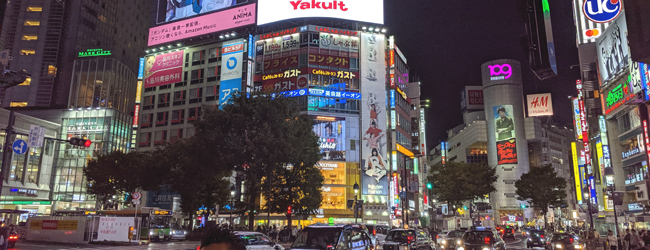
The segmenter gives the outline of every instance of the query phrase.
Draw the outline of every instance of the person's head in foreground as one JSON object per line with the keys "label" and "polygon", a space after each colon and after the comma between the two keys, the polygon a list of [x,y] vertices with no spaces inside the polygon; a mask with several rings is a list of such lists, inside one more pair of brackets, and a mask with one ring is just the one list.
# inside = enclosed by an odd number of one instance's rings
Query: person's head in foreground
{"label": "person's head in foreground", "polygon": [[239,237],[234,234],[230,229],[226,228],[213,227],[206,232],[203,237],[201,244],[200,250],[247,250],[244,244]]}

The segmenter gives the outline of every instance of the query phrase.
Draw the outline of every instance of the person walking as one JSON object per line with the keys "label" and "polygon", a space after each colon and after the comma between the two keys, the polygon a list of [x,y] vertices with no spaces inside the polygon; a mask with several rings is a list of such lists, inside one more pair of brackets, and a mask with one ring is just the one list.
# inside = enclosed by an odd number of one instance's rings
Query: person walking
{"label": "person walking", "polygon": [[629,241],[629,249],[632,250],[636,249],[642,246],[641,238],[640,237],[635,229],[632,229]]}
{"label": "person walking", "polygon": [[617,250],[618,244],[616,236],[615,237],[613,233],[610,229],[608,232],[607,238],[607,242],[609,247],[609,250]]}
{"label": "person walking", "polygon": [[294,242],[298,234],[298,230],[297,226],[294,226],[292,230],[291,231],[291,242]]}
{"label": "person walking", "polygon": [[599,241],[601,236],[599,232],[596,229],[594,232],[594,236],[596,243],[596,245],[599,245],[600,242]]}
{"label": "person walking", "polygon": [[625,250],[629,250],[630,242],[630,236],[631,238],[630,230],[628,229],[625,230],[625,235],[623,236],[622,249]]}

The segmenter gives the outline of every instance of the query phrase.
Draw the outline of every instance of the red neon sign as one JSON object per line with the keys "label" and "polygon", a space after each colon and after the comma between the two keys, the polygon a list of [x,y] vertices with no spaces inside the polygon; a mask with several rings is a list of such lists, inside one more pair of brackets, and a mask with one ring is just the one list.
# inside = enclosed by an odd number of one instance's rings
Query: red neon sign
{"label": "red neon sign", "polygon": [[290,35],[297,32],[298,28],[296,27],[297,28],[292,28],[283,30],[260,35],[260,39],[262,39],[262,40],[276,37],[281,36]]}
{"label": "red neon sign", "polygon": [[516,143],[514,139],[507,141],[503,141],[497,142],[497,147],[498,163],[499,165],[504,164],[517,164],[517,156]]}

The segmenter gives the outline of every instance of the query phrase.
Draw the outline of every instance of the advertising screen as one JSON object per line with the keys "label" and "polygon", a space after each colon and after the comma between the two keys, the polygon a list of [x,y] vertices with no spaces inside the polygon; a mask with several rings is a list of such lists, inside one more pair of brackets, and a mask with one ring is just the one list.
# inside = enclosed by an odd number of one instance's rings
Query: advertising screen
{"label": "advertising screen", "polygon": [[322,117],[320,116],[315,119],[313,127],[313,131],[319,138],[319,146],[322,156],[322,160],[341,161],[346,161],[346,150],[345,143],[346,139],[345,130],[345,118],[327,117]]}
{"label": "advertising screen", "polygon": [[546,92],[545,94],[541,94],[527,95],[527,101],[528,113],[529,117],[540,116],[546,116],[553,115],[553,110],[551,94]]}
{"label": "advertising screen", "polygon": [[250,4],[241,7],[233,8],[218,12],[212,13],[154,27],[149,29],[149,35],[148,46],[154,46],[160,44],[172,42],[178,40],[217,32],[247,25],[255,24],[256,10],[256,4]]}
{"label": "advertising screen", "polygon": [[626,20],[623,15],[623,18],[617,18],[596,41],[599,69],[602,85],[605,85],[628,66],[630,56],[627,38],[627,27]]}
{"label": "advertising screen", "polygon": [[99,224],[97,230],[97,240],[102,241],[126,242],[130,242],[129,235],[129,228],[134,226],[134,218],[122,217],[100,217]]}
{"label": "advertising screen", "polygon": [[624,104],[628,102],[636,97],[636,95],[632,93],[631,85],[627,82],[623,82],[615,86],[607,91],[603,91],[603,98],[601,98],[605,109],[605,114],[609,114],[619,108]]}
{"label": "advertising screen", "polygon": [[574,183],[576,191],[576,197],[578,202],[582,202],[582,185],[580,177],[580,166],[578,161],[577,150],[577,146],[576,142],[571,142],[572,156],[573,163],[574,177]]}
{"label": "advertising screen", "polygon": [[495,123],[495,131],[497,146],[498,164],[518,164],[515,137],[515,125],[513,117],[513,109],[512,105],[498,105],[493,107],[493,112]]}
{"label": "advertising screen", "polygon": [[387,125],[385,109],[387,105],[385,86],[386,84],[385,78],[386,74],[385,59],[385,36],[381,35],[365,33],[361,33],[361,51],[360,56],[361,64],[360,81],[362,86],[364,86],[361,98],[361,103],[363,110],[361,128],[363,140],[362,145],[362,194],[367,195],[388,195],[388,179],[387,172],[389,168],[387,159],[382,158],[387,156],[386,139],[386,133]]}
{"label": "advertising screen", "polygon": [[317,17],[336,18],[369,23],[384,24],[384,0],[365,0],[361,1],[355,0],[322,1],[308,0],[263,0],[259,2],[259,10],[258,25],[262,25],[284,20],[299,18]]}
{"label": "advertising screen", "polygon": [[144,73],[145,82],[144,87],[147,88],[164,85],[175,83],[182,81],[183,66],[184,58],[184,50],[179,51],[153,56],[147,57],[145,62]]}
{"label": "advertising screen", "polygon": [[221,105],[226,103],[230,97],[241,89],[242,80],[243,58],[244,42],[239,42],[237,43],[224,45],[222,49],[223,60],[222,65],[221,73],[220,96],[219,104]]}
{"label": "advertising screen", "polygon": [[324,178],[324,185],[346,185],[346,163],[342,162],[319,161],[316,165],[321,171]]}
{"label": "advertising screen", "polygon": [[241,4],[249,3],[249,0],[156,0],[158,3],[158,9],[156,23],[160,24],[161,23],[174,21],[193,16],[224,9]]}
{"label": "advertising screen", "polygon": [[581,115],[579,103],[579,99],[577,98],[573,98],[572,100],[574,113],[573,111],[573,113],[574,119],[573,120],[577,139],[580,140],[582,139],[581,117]]}

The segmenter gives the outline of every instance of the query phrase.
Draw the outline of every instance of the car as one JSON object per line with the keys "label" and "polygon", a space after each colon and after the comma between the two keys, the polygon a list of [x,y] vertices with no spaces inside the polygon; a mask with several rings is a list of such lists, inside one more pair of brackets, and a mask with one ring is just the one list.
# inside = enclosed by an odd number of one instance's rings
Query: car
{"label": "car", "polygon": [[292,250],[319,249],[322,250],[345,249],[375,249],[376,245],[373,242],[372,237],[365,228],[360,225],[337,225],[329,226],[313,225],[304,228],[296,238],[291,247]]}
{"label": "car", "polygon": [[546,239],[546,234],[544,231],[540,230],[529,230],[527,234],[527,248],[540,247],[545,247],[547,238]]}
{"label": "car", "polygon": [[386,225],[366,224],[365,225],[371,235],[375,237],[378,243],[384,241],[386,237],[386,235],[390,229],[390,227]]}
{"label": "car", "polygon": [[547,242],[545,248],[545,249],[550,250],[581,250],[585,247],[577,241],[572,234],[562,232],[558,232],[553,234]]}
{"label": "car", "polygon": [[177,228],[173,228],[170,232],[170,239],[173,240],[177,240],[182,241],[186,239],[187,231],[183,229]]}
{"label": "car", "polygon": [[505,227],[505,229],[502,229],[502,235],[501,235],[503,239],[505,239],[510,238],[514,240],[516,239],[514,231],[514,228],[510,227]]}
{"label": "car", "polygon": [[466,230],[453,230],[448,232],[444,239],[440,241],[440,248],[443,249],[454,249],[461,244],[461,240]]}
{"label": "car", "polygon": [[284,250],[284,247],[272,241],[270,238],[263,234],[258,232],[242,231],[235,231],[234,234],[239,237],[246,246],[247,250]]}
{"label": "car", "polygon": [[19,237],[18,233],[14,232],[11,232],[9,237],[8,240],[8,248],[14,248],[19,238]]}
{"label": "car", "polygon": [[505,250],[505,243],[498,233],[493,230],[489,228],[478,227],[473,229],[468,230],[463,236],[461,240],[461,245],[456,248],[456,250],[483,250],[487,249],[492,250]]}
{"label": "car", "polygon": [[417,229],[394,229],[389,231],[384,242],[377,248],[384,250],[434,250],[435,246],[429,235],[426,231]]}

